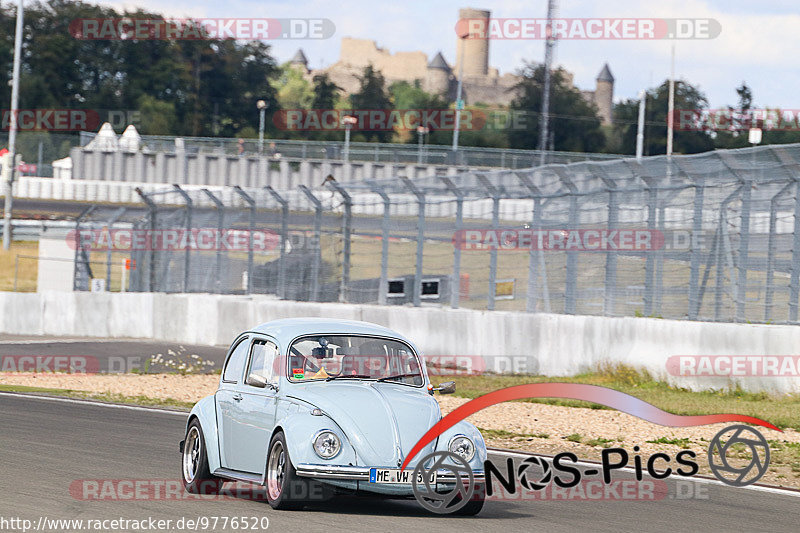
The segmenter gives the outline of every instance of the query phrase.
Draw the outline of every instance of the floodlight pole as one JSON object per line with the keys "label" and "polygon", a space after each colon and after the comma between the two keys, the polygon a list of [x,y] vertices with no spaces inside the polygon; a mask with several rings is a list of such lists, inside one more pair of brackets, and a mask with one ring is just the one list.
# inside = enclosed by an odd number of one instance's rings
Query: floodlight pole
{"label": "floodlight pole", "polygon": [[[666,154],[669,162],[671,162],[673,150],[674,124],[674,101],[675,85],[674,81],[675,75],[675,45],[673,41],[671,49],[671,70],[669,84],[668,109],[667,122],[668,126]],[[671,173],[671,165],[668,164],[666,172]]]}
{"label": "floodlight pole", "polygon": [[646,96],[646,91],[642,90],[639,95],[640,97],[638,119],[638,125],[636,143],[636,160],[641,162],[643,154],[644,135]]}
{"label": "floodlight pole", "polygon": [[8,251],[12,237],[11,226],[13,202],[13,185],[16,168],[15,147],[18,126],[17,119],[22,38],[24,11],[23,0],[19,0],[17,9],[12,84],[12,93],[9,130],[9,152],[7,160],[10,167],[5,169],[7,176],[4,209],[3,249]]}
{"label": "floodlight pole", "polygon": [[544,77],[542,101],[542,111],[540,119],[540,165],[546,164],[547,141],[549,134],[549,116],[552,62],[555,40],[552,29],[552,24],[555,11],[555,0],[549,0],[547,11],[547,32],[545,46],[545,52]]}

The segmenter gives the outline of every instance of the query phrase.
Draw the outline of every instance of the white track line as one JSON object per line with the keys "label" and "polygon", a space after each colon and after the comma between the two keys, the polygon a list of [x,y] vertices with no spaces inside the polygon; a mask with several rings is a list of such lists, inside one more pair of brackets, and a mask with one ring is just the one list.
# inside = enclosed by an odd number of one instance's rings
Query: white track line
{"label": "white track line", "polygon": [[[0,391],[0,396],[41,400],[111,408],[124,409],[145,412],[155,412],[177,416],[186,417],[189,413],[155,407],[151,408],[86,400],[22,393],[4,392]],[[752,485],[738,488],[743,489],[795,497],[800,498],[800,491],[796,491],[773,487],[757,485]],[[552,458],[552,456],[543,454],[519,452],[489,448],[487,450],[495,455],[526,458],[532,455],[543,457]],[[716,479],[701,477],[687,477],[671,474],[670,478],[725,487],[730,487]],[[578,460],[575,464],[579,466],[596,466],[601,463]],[[618,470],[635,473],[635,469],[631,467],[623,467]]]}
{"label": "white track line", "polygon": [[53,396],[46,396],[22,392],[21,393],[0,391],[0,396],[5,396],[17,398],[34,399],[39,400],[78,404],[90,406],[95,406],[146,412],[155,412],[181,416],[185,418],[190,413],[186,412],[155,407],[150,408],[141,406],[120,404],[98,401],[77,399]]}

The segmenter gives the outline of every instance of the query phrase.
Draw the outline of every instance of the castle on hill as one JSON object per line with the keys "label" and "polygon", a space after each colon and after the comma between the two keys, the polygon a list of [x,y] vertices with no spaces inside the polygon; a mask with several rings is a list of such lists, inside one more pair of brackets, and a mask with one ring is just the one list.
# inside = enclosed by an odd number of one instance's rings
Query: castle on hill
{"label": "castle on hill", "polygon": [[[392,53],[378,46],[373,40],[344,37],[341,42],[340,58],[337,62],[325,68],[310,70],[304,52],[300,48],[290,61],[293,68],[298,68],[309,81],[316,75],[325,74],[347,94],[357,92],[360,86],[358,78],[369,64],[382,74],[388,84],[402,80],[412,84],[418,82],[426,92],[439,95],[451,102],[455,100],[459,69],[459,63],[463,60],[463,98],[467,104],[509,105],[515,96],[513,89],[520,80],[519,76],[509,73],[501,75],[497,68],[489,66],[489,48],[491,39],[457,39],[457,56],[454,65],[449,64],[440,51],[430,61],[424,52],[418,51]],[[580,90],[585,100],[597,106],[599,115],[605,125],[612,123],[614,79],[609,67],[606,63],[596,78],[595,90]],[[488,26],[490,11],[470,8],[459,9],[459,19],[485,19]],[[573,84],[573,76],[568,72],[568,83]]]}

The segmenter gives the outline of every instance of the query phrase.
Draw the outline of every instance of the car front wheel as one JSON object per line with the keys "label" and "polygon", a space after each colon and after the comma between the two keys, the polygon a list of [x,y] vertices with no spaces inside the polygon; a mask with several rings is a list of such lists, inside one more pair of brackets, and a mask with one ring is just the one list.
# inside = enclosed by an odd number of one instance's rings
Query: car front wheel
{"label": "car front wheel", "polygon": [[266,479],[268,503],[275,509],[295,509],[301,506],[304,501],[308,496],[307,484],[298,477],[290,459],[285,437],[283,432],[279,431],[273,437],[270,443],[267,461],[267,472]]}
{"label": "car front wheel", "polygon": [[484,505],[486,488],[484,484],[479,484],[475,486],[475,490],[473,495],[466,505],[457,510],[454,514],[458,516],[473,516],[479,514]]}

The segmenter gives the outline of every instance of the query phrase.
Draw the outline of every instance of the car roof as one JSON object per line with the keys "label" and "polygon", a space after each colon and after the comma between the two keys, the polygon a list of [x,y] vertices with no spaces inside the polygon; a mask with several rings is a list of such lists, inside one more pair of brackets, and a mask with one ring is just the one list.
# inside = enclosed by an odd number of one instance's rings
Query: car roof
{"label": "car roof", "polygon": [[250,330],[252,332],[266,334],[276,339],[284,346],[299,336],[321,334],[331,335],[336,334],[350,334],[373,335],[399,339],[413,346],[411,342],[403,336],[392,330],[376,324],[367,322],[350,320],[314,317],[304,317],[275,320],[262,324]]}

